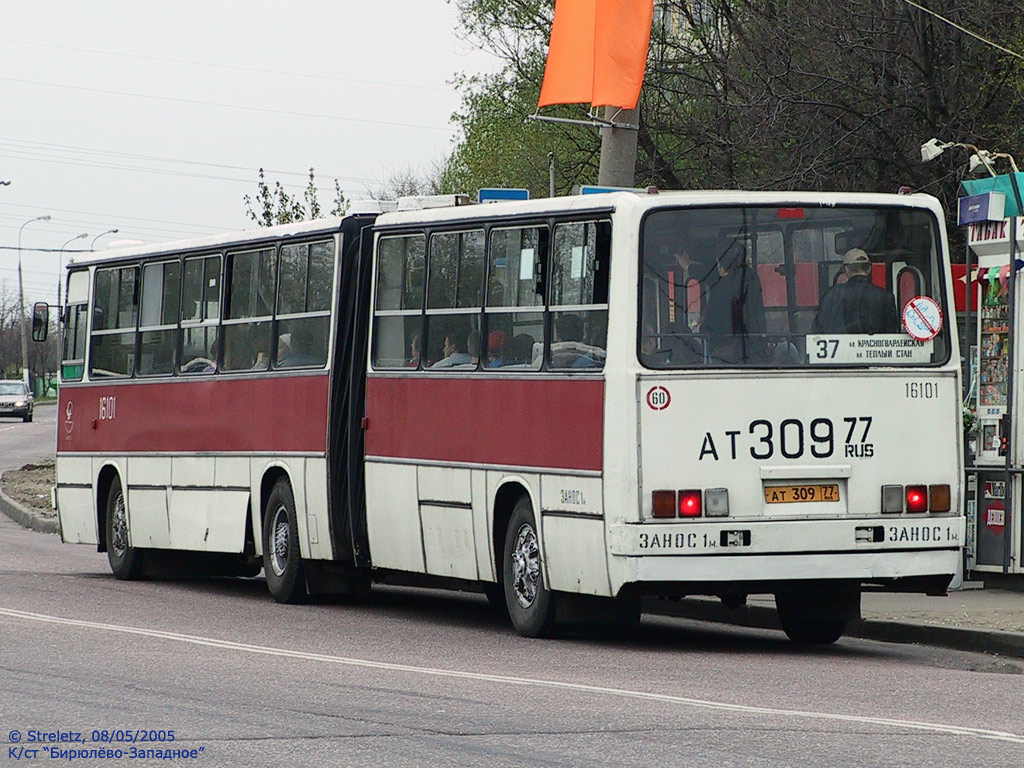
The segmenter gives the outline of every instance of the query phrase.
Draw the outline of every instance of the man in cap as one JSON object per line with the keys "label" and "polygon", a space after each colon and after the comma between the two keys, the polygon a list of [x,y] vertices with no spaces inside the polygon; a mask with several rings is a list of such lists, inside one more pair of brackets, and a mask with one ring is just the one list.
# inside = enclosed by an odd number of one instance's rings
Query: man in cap
{"label": "man in cap", "polygon": [[846,282],[834,285],[822,295],[819,311],[812,325],[812,332],[818,334],[860,334],[897,333],[899,329],[899,320],[893,296],[890,292],[872,283],[870,277],[872,265],[869,255],[861,248],[854,248],[846,252],[843,261],[847,278]]}

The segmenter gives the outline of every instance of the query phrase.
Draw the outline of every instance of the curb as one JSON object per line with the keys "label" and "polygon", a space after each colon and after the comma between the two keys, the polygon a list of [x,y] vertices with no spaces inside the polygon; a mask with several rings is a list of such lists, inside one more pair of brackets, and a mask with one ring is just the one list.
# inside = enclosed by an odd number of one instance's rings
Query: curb
{"label": "curb", "polygon": [[[874,619],[859,619],[851,622],[845,636],[891,643],[918,644],[955,650],[977,652],[1024,659],[1024,635],[1006,631],[974,629]],[[683,599],[676,601],[652,599],[644,603],[644,611],[654,614],[701,620],[753,628],[781,630],[777,612],[772,608],[754,605],[747,605],[732,609],[710,599]]]}
{"label": "curb", "polygon": [[54,518],[47,518],[27,508],[8,496],[0,488],[0,510],[15,522],[24,527],[44,533],[58,533],[58,520]]}

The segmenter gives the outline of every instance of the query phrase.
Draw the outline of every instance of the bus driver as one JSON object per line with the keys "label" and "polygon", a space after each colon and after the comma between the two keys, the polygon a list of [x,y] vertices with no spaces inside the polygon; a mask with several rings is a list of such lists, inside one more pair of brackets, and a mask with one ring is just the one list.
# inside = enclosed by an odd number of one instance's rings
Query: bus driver
{"label": "bus driver", "polygon": [[812,325],[812,333],[854,334],[898,333],[899,321],[892,293],[870,282],[871,261],[867,253],[858,247],[846,252],[843,259],[847,280],[843,283],[834,285],[822,295],[819,311]]}

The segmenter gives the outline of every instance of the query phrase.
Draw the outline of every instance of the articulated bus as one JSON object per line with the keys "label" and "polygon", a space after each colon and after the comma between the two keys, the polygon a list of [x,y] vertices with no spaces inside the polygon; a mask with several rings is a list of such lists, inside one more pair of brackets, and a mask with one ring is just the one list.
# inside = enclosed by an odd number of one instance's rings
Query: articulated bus
{"label": "articulated bus", "polygon": [[373,582],[474,589],[502,607],[523,636],[545,636],[567,621],[635,621],[645,596],[713,595],[738,605],[753,593],[774,594],[784,630],[797,642],[829,643],[841,637],[867,589],[943,594],[957,569],[963,538],[959,362],[943,216],[936,199],[922,195],[715,192],[649,194],[617,193],[481,205],[424,205],[85,257],[69,265],[58,439],[56,497],[63,541],[97,545],[118,578],[138,578],[161,549],[206,554],[251,575],[262,569],[275,600],[298,603],[311,594],[364,590]]}

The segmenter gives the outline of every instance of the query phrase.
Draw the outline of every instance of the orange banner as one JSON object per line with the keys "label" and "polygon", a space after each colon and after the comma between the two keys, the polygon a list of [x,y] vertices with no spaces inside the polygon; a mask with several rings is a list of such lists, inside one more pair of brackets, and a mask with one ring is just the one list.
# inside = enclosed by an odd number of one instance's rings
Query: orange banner
{"label": "orange banner", "polygon": [[549,50],[538,107],[556,104],[589,103],[595,106],[611,106],[632,109],[636,107],[643,82],[653,14],[653,0],[556,0]]}

